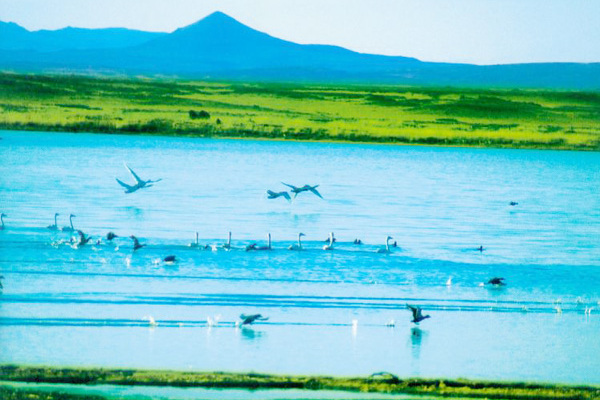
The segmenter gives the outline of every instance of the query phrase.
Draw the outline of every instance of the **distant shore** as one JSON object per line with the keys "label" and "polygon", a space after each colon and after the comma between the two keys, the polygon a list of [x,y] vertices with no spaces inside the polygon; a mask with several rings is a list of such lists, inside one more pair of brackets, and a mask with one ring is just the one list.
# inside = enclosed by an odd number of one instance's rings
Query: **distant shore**
{"label": "distant shore", "polygon": [[[288,376],[251,373],[247,374],[216,372],[189,372],[83,368],[33,367],[6,365],[0,367],[0,393],[17,393],[12,398],[36,398],[27,395],[35,392],[35,389],[16,389],[1,385],[3,381],[87,385],[167,386],[176,387],[260,389],[338,390],[342,391],[422,395],[469,398],[526,399],[600,399],[600,387],[592,386],[481,381],[460,379],[455,380],[415,378],[402,379],[388,373],[378,373],[368,377],[351,378],[316,376]],[[83,397],[73,397],[63,396],[56,399],[78,399]]]}
{"label": "distant shore", "polygon": [[196,137],[416,145],[569,150],[600,151],[600,93],[590,92],[477,88],[450,88],[383,86],[345,86],[298,84],[212,82],[152,79],[132,79],[61,75],[0,73],[0,129],[26,131],[48,131],[162,135],[185,137]]}

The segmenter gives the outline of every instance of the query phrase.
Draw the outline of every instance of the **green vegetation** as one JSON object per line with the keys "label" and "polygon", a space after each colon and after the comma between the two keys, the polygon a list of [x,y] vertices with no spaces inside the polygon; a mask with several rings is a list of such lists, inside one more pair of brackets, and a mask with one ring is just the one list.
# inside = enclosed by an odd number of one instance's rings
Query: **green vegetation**
{"label": "green vegetation", "polygon": [[380,373],[364,378],[288,376],[257,374],[176,372],[172,371],[113,370],[105,369],[69,369],[2,366],[0,370],[0,381],[52,383],[133,385],[187,387],[260,389],[273,389],[338,390],[361,392],[401,393],[408,394],[471,398],[508,399],[600,399],[600,388],[588,386],[574,386],[521,383],[506,383],[464,380],[424,379],[400,379],[392,374]]}
{"label": "green vegetation", "polygon": [[313,140],[413,144],[590,150],[600,151],[600,93],[571,91],[476,89],[387,86],[343,86],[331,85],[203,82],[178,80],[106,78],[58,75],[32,75],[0,73],[0,129],[80,132],[137,133],[212,137],[260,138],[289,140]]}

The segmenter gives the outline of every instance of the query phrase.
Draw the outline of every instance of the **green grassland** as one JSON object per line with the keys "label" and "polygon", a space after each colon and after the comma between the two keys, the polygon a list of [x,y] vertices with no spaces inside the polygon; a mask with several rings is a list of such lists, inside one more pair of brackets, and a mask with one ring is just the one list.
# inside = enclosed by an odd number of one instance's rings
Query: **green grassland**
{"label": "green grassland", "polygon": [[162,134],[207,137],[227,137],[413,144],[590,150],[600,150],[600,93],[596,92],[388,86],[342,86],[332,85],[205,82],[164,79],[126,78],[0,73],[0,129],[67,131]]}
{"label": "green grassland", "polygon": [[[577,386],[542,384],[497,382],[464,380],[424,379],[420,378],[402,379],[387,373],[379,373],[365,378],[354,378],[311,376],[291,376],[259,374],[185,372],[141,370],[93,369],[72,369],[8,366],[0,366],[0,395],[4,391],[19,392],[19,390],[1,386],[1,381],[49,383],[64,383],[82,385],[95,385],[100,384],[186,387],[255,389],[341,390],[355,392],[372,392],[454,397],[469,399],[483,398],[496,399],[600,399],[600,388],[591,386]],[[51,397],[58,399],[68,399],[71,397]],[[24,396],[15,398],[28,398]]]}

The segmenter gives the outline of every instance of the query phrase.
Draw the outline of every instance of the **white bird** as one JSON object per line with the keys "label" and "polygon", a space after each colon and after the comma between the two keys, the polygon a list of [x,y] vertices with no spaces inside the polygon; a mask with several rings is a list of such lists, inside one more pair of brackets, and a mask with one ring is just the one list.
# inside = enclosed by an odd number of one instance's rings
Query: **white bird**
{"label": "white bird", "polygon": [[71,232],[75,231],[74,228],[72,220],[72,218],[76,217],[76,216],[72,214],[71,213],[69,217],[70,225],[71,226],[64,227],[60,230],[67,232]]}
{"label": "white bird", "polygon": [[231,250],[231,239],[232,235],[230,230],[228,233],[228,239],[227,243],[223,244],[222,247],[222,248],[227,250]]}
{"label": "white bird", "polygon": [[291,198],[289,194],[285,191],[279,192],[275,192],[267,189],[268,199],[275,199],[280,197],[284,197],[289,202],[291,202]]}
{"label": "white bird", "polygon": [[452,276],[450,276],[446,282],[446,286],[451,286],[452,284]]}
{"label": "white bird", "polygon": [[57,222],[57,218],[60,214],[59,213],[55,213],[54,220],[54,224],[52,225],[47,226],[47,229],[52,230],[58,230]]}
{"label": "white bird", "polygon": [[144,320],[148,320],[148,324],[151,328],[152,327],[158,326],[158,322],[154,321],[156,320],[151,316],[147,316],[143,317]]}
{"label": "white bird", "polygon": [[143,180],[126,164],[123,165],[127,168],[134,178],[136,182],[135,185],[129,185],[125,183],[118,179],[116,180],[120,185],[126,189],[124,193],[132,193],[140,189],[153,186],[152,184],[160,181],[163,179],[153,180]]}
{"label": "white bird", "polygon": [[288,247],[288,250],[294,250],[298,251],[303,250],[302,244],[301,241],[301,237],[306,235],[303,233],[299,233],[298,236],[298,240],[297,244],[293,244]]}
{"label": "white bird", "polygon": [[386,240],[386,244],[385,248],[381,248],[377,250],[377,253],[384,254],[390,253],[390,248],[389,241],[393,239],[391,236],[387,236]]}
{"label": "white bird", "polygon": [[292,185],[282,182],[280,182],[286,186],[290,187],[292,190],[290,191],[294,193],[294,198],[300,193],[306,191],[310,191],[319,197],[323,199],[322,195],[315,189],[320,185],[309,186],[311,185],[305,185],[301,187],[296,187]]}
{"label": "white bird", "polygon": [[323,250],[333,250],[334,248],[333,244],[334,244],[335,239],[334,238],[334,233],[332,232],[330,232],[329,241],[329,243],[323,246]]}
{"label": "white bird", "polygon": [[195,232],[195,242],[190,243],[189,246],[190,247],[196,248],[199,247],[199,239],[198,232]]}
{"label": "white bird", "polygon": [[255,250],[272,250],[271,243],[271,235],[272,234],[268,233],[268,244],[269,245],[265,246],[256,247]]}

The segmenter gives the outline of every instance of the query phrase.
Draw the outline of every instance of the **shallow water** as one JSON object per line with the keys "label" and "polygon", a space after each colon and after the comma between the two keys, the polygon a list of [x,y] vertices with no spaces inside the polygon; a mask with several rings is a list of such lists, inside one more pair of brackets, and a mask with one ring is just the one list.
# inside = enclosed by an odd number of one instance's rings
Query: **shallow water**
{"label": "shallow water", "polygon": [[[15,132],[0,132],[0,211],[6,213],[6,229],[0,232],[0,270],[5,288],[0,297],[0,363],[127,367],[343,375],[363,375],[385,370],[403,376],[433,376],[582,383],[600,383],[599,303],[600,299],[600,153],[590,153],[193,139],[164,137]],[[60,227],[67,225],[69,212],[75,214],[74,225],[93,237],[93,242],[78,249],[68,244],[71,233],[47,230],[58,211]],[[292,202],[266,199],[265,190],[285,191],[282,181],[296,185],[316,184],[324,199],[303,192]],[[152,187],[126,195],[114,178],[133,182],[122,163],[127,162],[143,179],[163,179]],[[243,330],[234,326],[239,314],[256,312],[268,316],[270,320]],[[405,304],[420,304],[432,318],[414,326]],[[247,252],[243,248],[253,241],[265,246],[267,231],[273,236],[273,251]],[[399,244],[390,254],[377,254],[388,234]],[[301,230],[305,235],[304,252],[287,251]],[[506,287],[479,286],[495,275],[506,278]],[[330,231],[339,239],[333,251],[321,250]],[[112,243],[93,244],[110,230],[121,236]],[[128,235],[135,234],[146,247],[134,252]],[[233,236],[231,252],[220,248],[230,230]],[[180,260],[172,266],[159,261],[172,253]],[[198,230],[201,248],[188,247]],[[351,244],[358,237],[366,244]],[[159,325],[148,325],[151,316]],[[215,251],[202,247],[215,244]]]}

